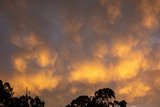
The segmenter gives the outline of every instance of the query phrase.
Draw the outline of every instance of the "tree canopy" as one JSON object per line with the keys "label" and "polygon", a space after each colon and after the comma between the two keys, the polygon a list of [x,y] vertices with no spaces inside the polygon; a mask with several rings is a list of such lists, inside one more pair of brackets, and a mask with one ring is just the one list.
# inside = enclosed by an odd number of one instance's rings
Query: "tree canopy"
{"label": "tree canopy", "polygon": [[125,107],[127,106],[127,102],[125,100],[119,101],[116,100],[115,94],[113,90],[109,88],[102,88],[104,89],[99,89],[99,90],[95,92],[94,96],[90,96],[90,97],[86,95],[80,96],[72,101],[71,103],[66,106],[67,107]]}
{"label": "tree canopy", "polygon": [[2,80],[0,80],[0,107],[44,107],[45,104],[43,100],[42,102],[41,99],[37,96],[33,98],[29,95],[27,93],[24,95],[19,96],[21,97],[15,97],[14,94],[13,89],[10,84],[11,83],[5,82],[4,84]]}

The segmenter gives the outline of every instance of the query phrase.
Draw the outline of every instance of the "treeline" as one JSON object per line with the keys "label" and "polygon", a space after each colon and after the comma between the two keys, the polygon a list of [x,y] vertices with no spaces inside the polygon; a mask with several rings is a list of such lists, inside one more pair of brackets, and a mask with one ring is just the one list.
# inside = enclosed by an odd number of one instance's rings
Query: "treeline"
{"label": "treeline", "polygon": [[[127,106],[127,102],[125,100],[119,101],[116,100],[116,98],[115,94],[113,90],[109,88],[102,88],[104,89],[99,89],[99,90],[95,92],[94,96],[88,96],[86,95],[80,96],[72,101],[71,103],[66,106],[67,107],[125,107]],[[43,101],[37,96],[33,98],[26,92],[26,94],[19,97],[14,96],[14,92],[12,87],[11,87],[10,83],[6,82],[4,84],[2,80],[0,80],[0,107],[44,107],[45,105],[44,101]],[[54,105],[52,106],[54,107]]]}
{"label": "treeline", "polygon": [[99,89],[99,90],[95,92],[94,96],[88,96],[86,95],[80,96],[72,101],[71,103],[66,106],[67,107],[125,107],[127,106],[127,102],[125,100],[119,101],[116,100],[115,94],[113,90],[109,88],[102,88],[104,89]]}
{"label": "treeline", "polygon": [[44,107],[45,104],[44,101],[41,100],[38,96],[34,97],[34,98],[29,95],[27,93],[24,95],[19,96],[21,97],[16,97],[15,98],[13,89],[10,84],[11,83],[5,82],[4,84],[2,80],[0,80],[0,107]]}

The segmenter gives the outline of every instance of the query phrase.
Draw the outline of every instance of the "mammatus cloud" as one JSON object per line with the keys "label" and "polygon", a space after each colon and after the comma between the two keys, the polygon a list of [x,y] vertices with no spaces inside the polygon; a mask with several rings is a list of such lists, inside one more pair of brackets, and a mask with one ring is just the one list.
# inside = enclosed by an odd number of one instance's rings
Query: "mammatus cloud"
{"label": "mammatus cloud", "polygon": [[117,21],[118,21],[118,20],[121,16],[121,0],[112,0],[114,1],[108,0],[100,0],[100,4],[106,8],[106,16],[107,16],[110,23],[113,24]]}
{"label": "mammatus cloud", "polygon": [[14,67],[17,71],[22,72],[26,72],[27,64],[26,60],[25,59],[21,57],[16,57],[18,58],[13,58],[13,61]]}
{"label": "mammatus cloud", "polygon": [[[147,66],[145,62],[146,60],[144,57],[144,53],[140,50],[134,50],[134,49],[137,44],[127,43],[118,43],[114,44],[111,50],[106,53],[106,54],[110,54],[117,58],[119,60],[114,64],[108,65],[104,63],[99,63],[99,61],[94,61],[94,60],[86,62],[81,62],[78,65],[74,64],[75,65],[73,69],[76,69],[71,72],[71,77],[69,77],[71,80],[76,81],[85,81],[85,80],[92,84],[93,83],[100,82],[119,81],[130,79],[134,77],[138,74],[140,68],[146,67]],[[100,52],[96,53],[96,57],[98,55],[100,61],[104,59],[105,58],[101,56],[107,51],[105,49],[103,53],[103,43],[102,45],[102,49],[100,46],[99,48],[101,49]]]}
{"label": "mammatus cloud", "polygon": [[160,11],[159,6],[160,8],[160,4],[159,0],[155,0],[151,2],[152,1],[146,0],[142,0],[141,6],[142,5],[141,7],[143,14],[142,22],[143,26],[149,29],[157,29],[158,26],[159,28],[159,17],[158,19],[159,16],[158,15]]}
{"label": "mammatus cloud", "polygon": [[18,76],[14,76],[12,80],[11,81],[12,84],[14,84],[14,90],[16,95],[18,95],[24,93],[25,93],[25,89],[28,87],[32,94],[41,94],[39,93],[43,90],[48,90],[50,91],[56,87],[57,87],[57,86],[59,82],[59,78],[53,75],[54,74],[50,71],[37,71],[39,72],[33,75],[19,74]]}
{"label": "mammatus cloud", "polygon": [[[13,44],[14,45],[23,50],[23,51],[16,54],[12,56],[12,65],[15,71],[17,71],[14,75],[12,80],[11,80],[14,85],[15,83],[15,91],[19,93],[20,92],[24,93],[24,89],[27,87],[34,93],[38,93],[43,90],[51,90],[57,86],[59,82],[60,78],[54,75],[54,65],[57,56],[55,52],[54,54],[52,49],[51,51],[48,46],[42,41],[44,40],[39,39],[35,34],[31,33],[30,34],[25,36],[26,37],[21,37],[18,35],[13,35],[15,36],[11,37],[11,41]],[[35,68],[31,65],[34,64],[35,64]]]}
{"label": "mammatus cloud", "polygon": [[127,86],[122,87],[118,90],[118,94],[126,97],[127,100],[132,102],[133,101],[137,98],[140,97],[142,97],[149,93],[150,89],[150,87],[146,84],[140,81],[133,81],[135,82],[131,82],[126,85]]}
{"label": "mammatus cloud", "polygon": [[72,69],[76,69],[72,71],[69,77],[69,80],[74,81],[84,82],[85,81],[90,84],[93,84],[106,81],[108,76],[109,76],[109,71],[107,76],[106,68],[103,66],[101,65],[103,64],[98,64],[96,61],[95,64],[92,60],[92,62],[88,63],[90,62],[81,62],[83,63],[79,65],[75,65],[76,67]]}
{"label": "mammatus cloud", "polygon": [[26,88],[28,87],[32,94],[39,94],[46,102],[46,107],[56,107],[63,106],[70,102],[73,98],[83,94],[93,95],[95,91],[100,88],[109,87],[116,91],[117,97],[127,100],[129,107],[159,107],[159,97],[160,81],[159,77],[160,63],[160,51],[159,22],[160,4],[159,0],[137,0],[95,0],[91,1],[81,0],[80,1],[74,0],[66,1],[62,0],[44,1],[22,0],[13,1],[2,0],[0,3],[0,59],[0,76],[4,81],[8,81],[12,83],[17,95],[24,93]]}

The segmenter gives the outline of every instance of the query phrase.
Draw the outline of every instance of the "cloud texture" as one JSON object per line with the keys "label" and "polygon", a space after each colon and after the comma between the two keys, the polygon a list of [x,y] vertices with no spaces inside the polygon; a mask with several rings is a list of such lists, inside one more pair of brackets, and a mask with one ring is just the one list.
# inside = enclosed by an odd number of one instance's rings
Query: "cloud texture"
{"label": "cloud texture", "polygon": [[27,86],[33,95],[37,94],[44,99],[46,103],[46,107],[58,107],[66,105],[68,103],[74,98],[82,94],[93,95],[97,89],[105,87],[111,87],[117,94],[117,98],[124,99],[128,101],[128,107],[159,107],[159,101],[160,95],[158,94],[160,89],[160,59],[159,61],[160,53],[160,31],[159,27],[160,7],[160,0],[66,0],[7,0],[1,0],[0,5],[0,79],[11,82],[17,95],[19,95],[25,92]]}

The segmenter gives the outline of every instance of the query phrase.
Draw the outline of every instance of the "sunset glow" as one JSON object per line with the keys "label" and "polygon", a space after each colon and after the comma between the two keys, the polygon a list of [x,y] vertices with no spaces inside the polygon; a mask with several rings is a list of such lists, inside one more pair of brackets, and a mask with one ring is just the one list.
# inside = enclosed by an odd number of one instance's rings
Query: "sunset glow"
{"label": "sunset glow", "polygon": [[116,91],[116,98],[127,101],[127,107],[159,107],[160,91],[160,0],[13,0],[1,0],[0,3],[0,78],[1,80],[10,82],[14,89],[15,95],[25,94],[27,86],[31,94],[40,96],[46,103],[45,107],[63,107],[79,95],[93,95],[97,89],[108,87]]}

